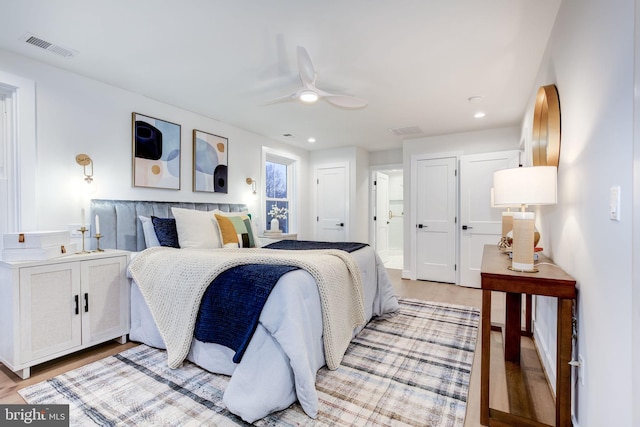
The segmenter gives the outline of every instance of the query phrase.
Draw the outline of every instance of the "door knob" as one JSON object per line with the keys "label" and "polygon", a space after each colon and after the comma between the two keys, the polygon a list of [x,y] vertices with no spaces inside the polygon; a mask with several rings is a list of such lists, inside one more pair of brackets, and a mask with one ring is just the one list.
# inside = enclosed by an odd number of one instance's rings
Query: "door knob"
{"label": "door knob", "polygon": [[344,227],[344,223],[340,223],[338,224],[335,225],[338,226]]}
{"label": "door knob", "polygon": [[473,227],[465,225],[463,225],[462,228],[463,230],[472,229],[473,229]]}

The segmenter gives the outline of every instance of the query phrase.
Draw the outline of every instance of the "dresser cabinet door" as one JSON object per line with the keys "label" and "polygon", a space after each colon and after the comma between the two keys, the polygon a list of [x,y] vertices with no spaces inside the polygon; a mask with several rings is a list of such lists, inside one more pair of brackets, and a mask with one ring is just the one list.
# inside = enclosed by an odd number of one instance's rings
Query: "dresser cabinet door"
{"label": "dresser cabinet door", "polygon": [[83,345],[90,345],[108,340],[118,336],[126,335],[129,331],[129,287],[125,272],[127,261],[127,256],[125,256],[83,261],[81,265],[81,281],[82,285],[81,306],[83,320],[82,327]]}
{"label": "dresser cabinet door", "polygon": [[24,268],[20,269],[20,307],[22,351],[23,361],[27,362],[65,351],[81,345],[80,280],[80,263],[62,263],[60,264]]}

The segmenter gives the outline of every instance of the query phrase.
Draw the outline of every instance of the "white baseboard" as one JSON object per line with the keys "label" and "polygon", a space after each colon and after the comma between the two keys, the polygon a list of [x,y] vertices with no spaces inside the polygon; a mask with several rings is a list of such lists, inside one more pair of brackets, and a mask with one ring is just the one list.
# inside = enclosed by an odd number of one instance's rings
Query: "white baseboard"
{"label": "white baseboard", "polygon": [[556,360],[555,355],[550,355],[547,344],[541,337],[541,333],[537,326],[537,322],[534,322],[533,329],[534,339],[542,364],[543,369],[554,394],[555,396],[556,374]]}

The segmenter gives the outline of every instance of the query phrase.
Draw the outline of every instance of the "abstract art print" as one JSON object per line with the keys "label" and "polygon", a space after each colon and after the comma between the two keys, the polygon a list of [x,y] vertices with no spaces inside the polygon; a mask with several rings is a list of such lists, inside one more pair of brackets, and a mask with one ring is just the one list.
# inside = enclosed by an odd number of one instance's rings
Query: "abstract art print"
{"label": "abstract art print", "polygon": [[207,192],[228,193],[228,139],[220,136],[193,129],[193,192]]}
{"label": "abstract art print", "polygon": [[175,124],[133,112],[132,117],[133,161],[133,187],[144,187],[180,190],[181,125]]}

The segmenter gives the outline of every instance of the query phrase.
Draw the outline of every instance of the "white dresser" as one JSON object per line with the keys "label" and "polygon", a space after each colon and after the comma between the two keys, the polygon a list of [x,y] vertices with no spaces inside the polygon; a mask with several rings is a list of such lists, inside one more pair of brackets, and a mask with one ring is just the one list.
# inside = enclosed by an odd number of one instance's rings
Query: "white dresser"
{"label": "white dresser", "polygon": [[130,325],[129,288],[126,270],[130,257],[129,251],[108,250],[86,254],[77,254],[41,261],[11,262],[0,262],[0,361],[24,380],[30,376],[30,367],[49,360],[113,339],[125,344]]}

